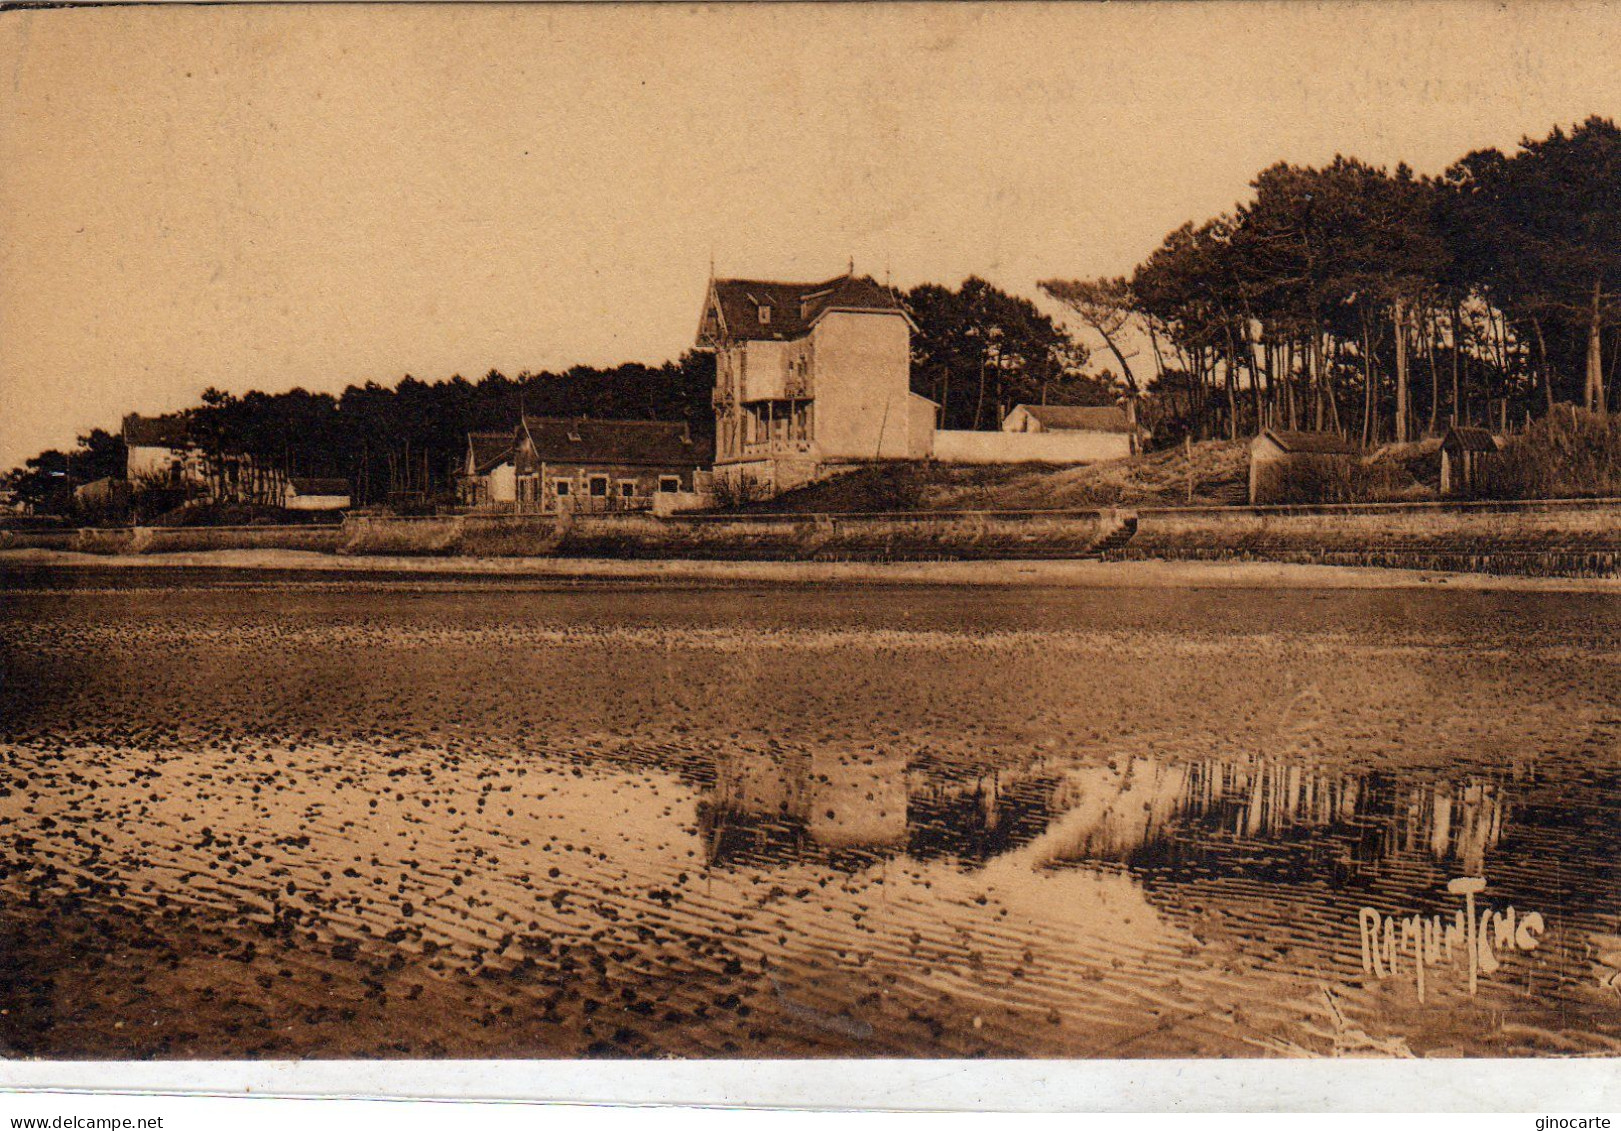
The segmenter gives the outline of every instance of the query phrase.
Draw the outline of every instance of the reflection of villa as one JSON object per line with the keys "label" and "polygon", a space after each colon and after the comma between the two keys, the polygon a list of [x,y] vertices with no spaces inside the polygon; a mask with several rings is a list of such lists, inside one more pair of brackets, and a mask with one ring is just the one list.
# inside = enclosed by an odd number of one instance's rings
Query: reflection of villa
{"label": "reflection of villa", "polygon": [[774,750],[762,752],[741,751],[724,754],[718,759],[713,801],[707,813],[711,843],[716,856],[740,839],[759,848],[774,840],[789,840],[799,845],[809,842],[832,850],[890,848],[906,843],[908,810],[904,756],[855,751]]}

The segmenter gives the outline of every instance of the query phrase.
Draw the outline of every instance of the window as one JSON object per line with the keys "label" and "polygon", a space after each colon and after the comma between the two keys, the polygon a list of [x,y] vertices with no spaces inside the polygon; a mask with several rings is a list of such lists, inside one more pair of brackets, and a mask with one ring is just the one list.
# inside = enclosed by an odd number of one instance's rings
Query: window
{"label": "window", "polygon": [[572,484],[569,480],[563,479],[553,480],[554,491],[556,495],[561,497],[570,495]]}
{"label": "window", "polygon": [[768,305],[762,304],[758,307],[758,314],[760,325],[769,325],[771,321],[772,308]]}
{"label": "window", "polygon": [[621,480],[618,485],[619,487],[619,494],[621,498],[632,498],[636,495],[635,486],[634,480]]}
{"label": "window", "polygon": [[608,493],[609,479],[606,475],[593,475],[589,477],[588,486],[589,495],[593,497],[606,497]]}
{"label": "window", "polygon": [[681,486],[681,481],[679,476],[667,475],[659,478],[659,489],[660,493],[679,493]]}

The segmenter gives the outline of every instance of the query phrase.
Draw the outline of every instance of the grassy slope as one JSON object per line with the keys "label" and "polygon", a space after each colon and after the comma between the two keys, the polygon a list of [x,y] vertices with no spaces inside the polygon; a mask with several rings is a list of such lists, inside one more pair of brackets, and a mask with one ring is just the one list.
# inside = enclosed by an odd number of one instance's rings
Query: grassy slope
{"label": "grassy slope", "polygon": [[[759,512],[816,513],[852,513],[898,510],[1007,510],[1073,508],[1119,505],[1182,505],[1188,503],[1189,460],[1183,447],[1128,459],[1081,467],[1059,467],[1033,464],[978,466],[890,464],[868,468],[796,490],[746,509]],[[1192,446],[1193,505],[1242,504],[1247,496],[1248,442],[1205,441]]]}

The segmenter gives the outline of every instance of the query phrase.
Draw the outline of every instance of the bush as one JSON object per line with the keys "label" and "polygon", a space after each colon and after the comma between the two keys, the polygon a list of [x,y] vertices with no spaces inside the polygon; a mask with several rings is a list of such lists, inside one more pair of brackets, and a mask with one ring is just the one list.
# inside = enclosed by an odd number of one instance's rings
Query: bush
{"label": "bush", "polygon": [[765,485],[752,475],[741,475],[736,478],[716,474],[713,484],[713,496],[715,505],[720,509],[736,509],[769,499],[772,493]]}
{"label": "bush", "polygon": [[1553,413],[1533,423],[1527,431],[1509,439],[1502,452],[1485,460],[1477,474],[1475,494],[1482,497],[1510,499],[1538,499],[1621,496],[1621,418],[1578,409],[1573,406],[1559,406]]}
{"label": "bush", "polygon": [[191,500],[161,514],[142,524],[157,527],[231,527],[309,525],[337,525],[341,520],[341,512],[296,510],[270,505]]}
{"label": "bush", "polygon": [[1285,505],[1304,505],[1407,501],[1429,497],[1431,491],[1419,483],[1402,463],[1395,461],[1364,462],[1341,458],[1319,458],[1271,468],[1272,486],[1262,494],[1268,502]]}
{"label": "bush", "polygon": [[460,553],[463,525],[459,519],[449,517],[441,519],[420,518],[395,521],[387,519],[369,520],[363,519],[344,527],[346,539],[337,550],[343,554],[362,554],[446,555]]}

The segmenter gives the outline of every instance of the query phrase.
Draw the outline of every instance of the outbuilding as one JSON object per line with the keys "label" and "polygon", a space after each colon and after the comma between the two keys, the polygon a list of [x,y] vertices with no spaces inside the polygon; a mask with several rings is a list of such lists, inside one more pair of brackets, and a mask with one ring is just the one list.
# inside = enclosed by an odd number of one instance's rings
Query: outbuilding
{"label": "outbuilding", "polygon": [[351,495],[348,481],[340,478],[301,478],[295,477],[288,480],[285,487],[283,504],[287,509],[313,511],[330,511],[348,509],[351,505]]}
{"label": "outbuilding", "polygon": [[1479,478],[1489,463],[1502,450],[1502,439],[1485,428],[1456,426],[1450,429],[1441,443],[1440,488],[1442,495],[1471,495],[1479,484]]}
{"label": "outbuilding", "polygon": [[476,507],[494,507],[509,506],[516,501],[516,451],[513,430],[499,432],[473,432],[468,434],[468,448],[458,482],[462,505]]}
{"label": "outbuilding", "polygon": [[1323,498],[1325,486],[1338,477],[1349,478],[1352,468],[1362,455],[1361,449],[1337,433],[1268,429],[1252,440],[1250,456],[1249,503],[1255,505],[1308,501]]}
{"label": "outbuilding", "polygon": [[1129,400],[1116,405],[1086,406],[1016,405],[1002,421],[1001,431],[1005,433],[1034,434],[1065,434],[1075,445],[1080,458],[1075,462],[1096,462],[1127,457],[1138,453],[1145,438],[1135,419],[1135,403]]}

